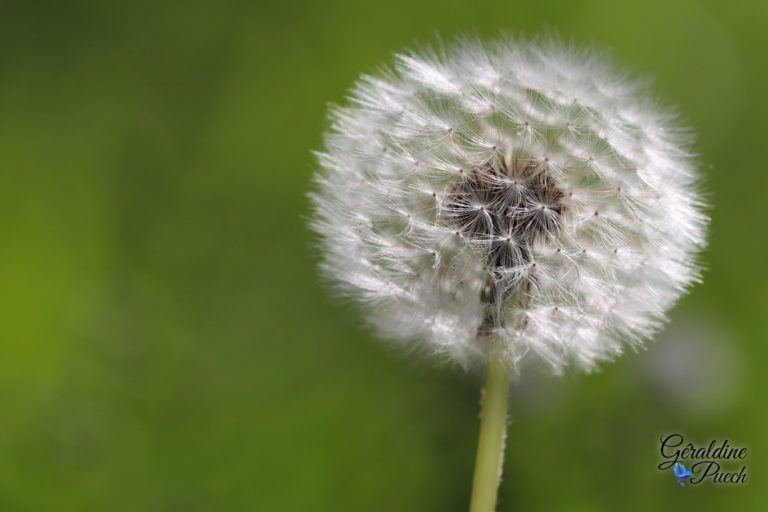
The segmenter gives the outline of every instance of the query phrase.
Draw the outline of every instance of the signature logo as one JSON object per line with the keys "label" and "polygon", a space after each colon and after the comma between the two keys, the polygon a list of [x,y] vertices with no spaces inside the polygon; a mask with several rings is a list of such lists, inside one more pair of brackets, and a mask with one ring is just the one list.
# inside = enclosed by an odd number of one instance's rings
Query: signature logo
{"label": "signature logo", "polygon": [[698,445],[688,441],[680,434],[670,434],[660,437],[659,453],[662,459],[657,468],[662,471],[672,470],[676,481],[680,487],[685,487],[686,483],[692,486],[707,482],[717,485],[728,484],[744,485],[748,479],[747,467],[745,463],[748,453],[748,448],[733,446],[727,439],[721,440],[712,440],[706,445]]}

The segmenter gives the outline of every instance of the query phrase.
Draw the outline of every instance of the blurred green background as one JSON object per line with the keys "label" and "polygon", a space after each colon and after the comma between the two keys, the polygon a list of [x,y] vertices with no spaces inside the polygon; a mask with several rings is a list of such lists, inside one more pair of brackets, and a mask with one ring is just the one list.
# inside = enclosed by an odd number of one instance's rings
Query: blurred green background
{"label": "blurred green background", "polygon": [[[616,61],[656,80],[655,88],[667,104],[677,105],[698,134],[697,148],[714,210],[705,281],[672,312],[670,328],[647,351],[627,357],[593,375],[572,374],[558,379],[529,377],[514,386],[508,453],[498,510],[757,510],[768,501],[767,464],[768,319],[766,211],[768,136],[768,5],[764,2],[592,1],[358,2],[351,0],[304,2],[55,2],[3,0],[0,15],[0,445],[0,511],[462,511],[467,507],[477,431],[479,377],[409,358],[364,330],[354,308],[338,303],[319,283],[305,196],[315,164],[310,151],[320,147],[327,103],[342,101],[351,82],[413,44],[468,33],[491,38],[504,30],[531,35],[546,30],[612,51]],[[749,448],[747,486],[678,488],[670,474],[658,472],[658,438],[664,432],[679,432],[701,444],[720,437]]]}

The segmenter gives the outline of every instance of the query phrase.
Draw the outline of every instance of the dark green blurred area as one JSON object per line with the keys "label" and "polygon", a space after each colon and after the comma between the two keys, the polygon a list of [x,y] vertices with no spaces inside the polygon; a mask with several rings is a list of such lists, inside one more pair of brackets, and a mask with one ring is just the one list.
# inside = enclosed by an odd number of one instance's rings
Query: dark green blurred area
{"label": "dark green blurred area", "polygon": [[[548,2],[419,2],[395,0],[381,4],[336,0],[310,3],[196,2],[37,2],[5,0],[0,19],[0,312],[0,511],[459,511],[467,509],[475,446],[480,377],[410,358],[365,332],[353,308],[339,304],[318,281],[305,195],[315,165],[310,151],[320,147],[327,103],[340,101],[359,74],[391,61],[391,54],[414,44],[469,33],[490,39],[504,30],[531,35],[547,30],[612,52],[616,62],[656,79],[655,88],[698,132],[697,148],[714,210],[705,281],[672,312],[670,329],[647,352],[626,357],[597,374],[525,379],[515,387],[500,510],[759,510],[768,500],[767,475],[768,284],[765,198],[768,187],[767,3],[763,2]],[[678,488],[669,474],[658,471],[658,438],[664,432],[679,432],[700,443],[721,437],[749,448],[747,486]]]}

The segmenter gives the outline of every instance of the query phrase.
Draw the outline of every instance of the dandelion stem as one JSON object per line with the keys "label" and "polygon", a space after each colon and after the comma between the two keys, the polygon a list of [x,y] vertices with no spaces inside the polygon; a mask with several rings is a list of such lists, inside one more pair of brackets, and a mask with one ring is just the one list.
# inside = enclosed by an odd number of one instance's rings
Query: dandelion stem
{"label": "dandelion stem", "polygon": [[481,420],[470,508],[470,512],[494,512],[496,503],[498,488],[501,476],[504,454],[506,432],[508,397],[510,370],[507,362],[498,353],[496,349],[489,350],[486,384],[482,394],[481,407]]}

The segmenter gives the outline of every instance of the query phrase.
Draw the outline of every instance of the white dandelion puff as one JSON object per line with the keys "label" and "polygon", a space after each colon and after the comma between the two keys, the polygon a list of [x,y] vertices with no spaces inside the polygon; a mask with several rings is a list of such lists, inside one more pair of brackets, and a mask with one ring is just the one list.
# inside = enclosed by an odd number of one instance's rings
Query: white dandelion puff
{"label": "white dandelion puff", "polygon": [[700,275],[694,258],[704,245],[707,220],[698,190],[698,177],[685,131],[649,98],[643,86],[608,68],[600,56],[563,47],[554,41],[533,44],[507,38],[492,46],[466,41],[444,52],[399,54],[394,70],[359,79],[347,105],[333,110],[312,198],[315,208],[312,226],[321,236],[324,272],[347,294],[362,302],[368,320],[386,338],[401,340],[467,366],[486,359],[492,338],[512,368],[527,360],[545,362],[556,373],[573,363],[587,369],[618,356],[626,346],[637,347],[660,328],[669,309]]}

